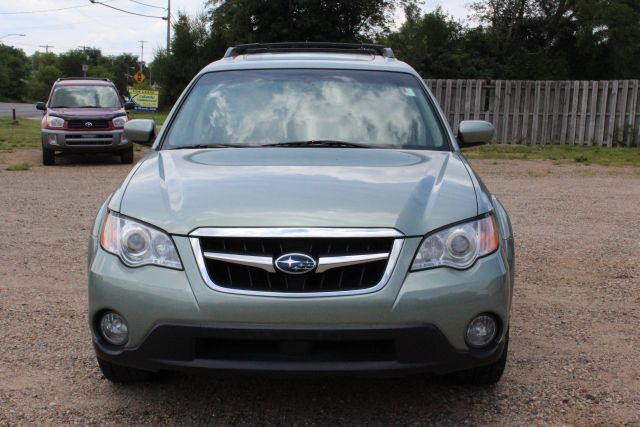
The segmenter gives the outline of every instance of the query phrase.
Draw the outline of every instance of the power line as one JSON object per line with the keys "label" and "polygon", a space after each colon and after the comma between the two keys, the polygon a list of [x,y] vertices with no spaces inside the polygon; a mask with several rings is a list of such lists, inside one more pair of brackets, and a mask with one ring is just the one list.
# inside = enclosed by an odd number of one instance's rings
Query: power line
{"label": "power line", "polygon": [[143,17],[162,19],[166,19],[166,17],[149,15],[133,12],[118,8],[107,4],[96,0],[90,0],[92,5],[93,4],[99,4],[118,11],[126,13]]}
{"label": "power line", "polygon": [[168,8],[152,5],[135,0],[128,0],[130,1],[137,4],[145,6],[160,9],[165,10]]}
{"label": "power line", "polygon": [[[29,11],[7,12],[0,12],[0,15],[8,15],[27,14],[44,13],[57,12],[72,9],[82,8],[85,7],[90,6],[90,4],[81,4],[83,5],[72,6],[61,8],[53,9],[33,10]],[[114,0],[110,0],[108,1],[112,1]]]}

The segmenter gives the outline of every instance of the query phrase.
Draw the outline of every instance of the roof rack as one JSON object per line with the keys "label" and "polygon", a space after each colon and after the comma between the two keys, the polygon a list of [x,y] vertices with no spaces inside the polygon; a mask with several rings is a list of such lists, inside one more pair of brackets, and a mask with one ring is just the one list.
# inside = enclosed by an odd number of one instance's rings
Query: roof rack
{"label": "roof rack", "polygon": [[57,81],[74,80],[95,80],[111,82],[111,80],[107,78],[93,77],[62,77],[57,79]]}
{"label": "roof rack", "polygon": [[346,43],[310,42],[283,42],[279,43],[262,43],[244,44],[228,48],[223,58],[234,57],[245,54],[274,53],[313,52],[320,53],[345,53],[358,54],[379,55],[388,58],[395,58],[394,54],[391,48],[376,44]]}

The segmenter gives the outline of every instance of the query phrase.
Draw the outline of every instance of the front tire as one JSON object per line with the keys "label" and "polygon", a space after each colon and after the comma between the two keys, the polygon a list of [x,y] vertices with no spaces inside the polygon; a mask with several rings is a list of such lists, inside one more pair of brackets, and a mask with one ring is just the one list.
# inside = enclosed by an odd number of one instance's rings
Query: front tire
{"label": "front tire", "polygon": [[132,164],[133,162],[134,156],[134,152],[133,147],[130,147],[121,151],[120,152],[121,162],[124,164]]}
{"label": "front tire", "polygon": [[45,165],[54,165],[55,163],[55,152],[54,150],[43,147],[42,157],[44,166]]}
{"label": "front tire", "polygon": [[106,379],[112,382],[122,384],[128,384],[149,381],[156,377],[156,373],[122,366],[113,364],[100,358],[97,358],[98,365],[102,373]]}
{"label": "front tire", "polygon": [[505,337],[505,345],[501,357],[495,362],[489,365],[479,367],[455,373],[453,376],[454,381],[461,384],[468,385],[486,387],[494,385],[498,383],[503,375],[506,365],[508,352],[509,336],[508,331]]}

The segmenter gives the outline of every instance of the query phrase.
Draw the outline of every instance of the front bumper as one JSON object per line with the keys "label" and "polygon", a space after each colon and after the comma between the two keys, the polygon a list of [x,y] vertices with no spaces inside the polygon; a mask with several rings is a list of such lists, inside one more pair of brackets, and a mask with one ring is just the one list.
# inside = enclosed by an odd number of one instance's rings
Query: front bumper
{"label": "front bumper", "polygon": [[[464,271],[443,268],[407,273],[420,238],[407,238],[389,283],[379,291],[362,295],[290,299],[285,298],[228,294],[210,289],[200,275],[188,238],[175,235],[174,239],[184,266],[184,272],[149,266],[132,269],[124,266],[117,257],[105,252],[92,241],[89,278],[89,313],[97,355],[113,363],[145,369],[212,370],[300,372],[354,372],[425,371],[443,373],[491,363],[500,357],[509,325],[512,284],[512,271],[504,249],[477,261],[473,267]],[[486,312],[495,314],[500,322],[500,335],[489,348],[479,351],[468,348],[463,338],[467,325],[474,316]],[[312,350],[319,339],[321,349],[328,342],[377,342],[388,350],[382,357],[361,360],[348,354],[340,355],[340,347],[334,359],[318,360]],[[123,349],[111,347],[101,340],[96,327],[99,315],[106,310],[115,310],[126,318],[129,326],[129,340]],[[252,342],[237,344],[246,348],[245,356],[216,352],[222,338],[233,341],[259,341],[260,345],[255,349]],[[274,353],[275,349],[297,341],[311,353],[298,361],[286,351]],[[248,359],[246,355],[260,354],[267,347],[273,351],[260,358]],[[202,345],[211,350],[202,352]]]}
{"label": "front bumper", "polygon": [[60,130],[42,129],[42,141],[43,147],[57,151],[72,152],[105,152],[118,151],[132,146],[132,143],[126,140],[123,129],[115,130],[106,130],[96,129],[89,131],[80,131]]}
{"label": "front bumper", "polygon": [[483,365],[497,361],[504,351],[505,341],[503,337],[484,350],[457,351],[435,326],[426,324],[412,324],[389,326],[371,325],[364,327],[327,328],[322,326],[298,328],[274,328],[261,325],[199,325],[160,324],[156,326],[137,348],[116,349],[94,334],[94,347],[98,357],[113,363],[154,371],[173,370],[192,372],[274,373],[289,375],[330,374],[337,375],[386,375],[428,372],[441,374]]}

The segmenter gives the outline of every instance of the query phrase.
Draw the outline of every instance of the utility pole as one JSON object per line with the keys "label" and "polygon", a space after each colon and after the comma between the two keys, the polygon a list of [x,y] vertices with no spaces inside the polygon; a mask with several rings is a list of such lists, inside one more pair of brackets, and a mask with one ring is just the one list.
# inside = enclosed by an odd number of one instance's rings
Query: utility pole
{"label": "utility pole", "polygon": [[50,48],[54,48],[56,46],[48,45],[40,45],[39,47],[45,48],[45,53],[49,54],[49,50]]}
{"label": "utility pole", "polygon": [[143,61],[144,43],[147,41],[141,40],[139,41],[141,48],[141,52],[139,66],[139,71],[142,72],[143,70]]}
{"label": "utility pole", "polygon": [[81,46],[77,46],[84,51],[87,63],[82,65],[83,78],[85,78],[86,80],[88,68],[88,64],[90,59],[89,55],[87,54],[87,50],[91,47],[83,45]]}
{"label": "utility pole", "polygon": [[166,50],[166,54],[169,55],[170,49],[170,39],[171,19],[171,0],[167,0],[167,33]]}

